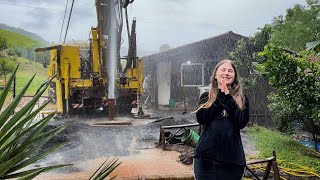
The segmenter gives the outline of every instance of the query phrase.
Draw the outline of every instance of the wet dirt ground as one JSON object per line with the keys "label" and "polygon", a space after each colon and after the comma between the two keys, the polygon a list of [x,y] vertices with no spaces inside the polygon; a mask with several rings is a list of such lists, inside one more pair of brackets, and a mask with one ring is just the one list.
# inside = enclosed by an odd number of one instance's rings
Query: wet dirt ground
{"label": "wet dirt ground", "polygon": [[[54,119],[50,124],[48,129],[56,127],[60,125],[65,125],[66,129],[45,146],[49,148],[62,142],[70,142],[65,146],[34,165],[37,166],[63,164],[74,164],[71,166],[42,174],[35,179],[88,179],[103,162],[110,156],[119,158],[121,162],[120,166],[112,174],[117,175],[117,179],[138,179],[142,177],[153,177],[153,179],[158,179],[155,177],[176,177],[184,177],[184,179],[193,179],[193,172],[192,165],[186,165],[179,162],[179,157],[184,151],[192,152],[188,146],[168,146],[172,150],[163,151],[158,145],[161,125],[172,125],[196,123],[196,119],[195,114],[189,113],[182,115],[180,111],[171,111],[165,110],[155,111],[149,110],[150,119],[135,119],[129,115],[125,116],[117,117],[113,122],[126,125],[99,125],[110,121],[106,118],[102,117],[96,118],[88,117],[84,118],[79,116],[66,119]],[[244,130],[243,137],[244,148],[249,159],[256,156],[256,152]],[[159,122],[154,122],[161,118],[166,117],[172,117],[174,118],[165,119]]]}

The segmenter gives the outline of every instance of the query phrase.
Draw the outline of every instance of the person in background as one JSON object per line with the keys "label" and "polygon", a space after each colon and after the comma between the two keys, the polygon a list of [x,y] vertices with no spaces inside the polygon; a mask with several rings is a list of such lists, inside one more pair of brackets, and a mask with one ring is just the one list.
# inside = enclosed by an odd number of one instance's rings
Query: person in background
{"label": "person in background", "polygon": [[206,99],[206,94],[203,94],[200,99],[201,104],[197,110],[196,115],[198,123],[204,127],[198,143],[195,149],[194,158],[194,174],[196,180],[240,180],[243,176],[246,163],[243,147],[240,134],[240,130],[244,128],[249,120],[249,104],[248,99],[242,92],[239,74],[231,60],[222,60],[217,64],[212,73],[210,89]]}
{"label": "person in background", "polygon": [[146,100],[145,98],[144,104],[146,109],[150,107],[150,106],[153,102],[153,95],[152,97],[153,89],[153,79],[151,73],[147,73],[149,74],[144,78],[143,85],[143,91],[146,95]]}

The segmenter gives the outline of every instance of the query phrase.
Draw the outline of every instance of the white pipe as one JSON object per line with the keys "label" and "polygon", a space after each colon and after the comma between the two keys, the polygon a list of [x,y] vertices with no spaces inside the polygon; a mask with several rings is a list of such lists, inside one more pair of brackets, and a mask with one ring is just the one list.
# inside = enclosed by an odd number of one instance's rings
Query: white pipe
{"label": "white pipe", "polygon": [[117,32],[119,31],[119,26],[117,18],[118,13],[117,10],[119,7],[119,1],[117,0],[109,0],[108,7],[107,15],[108,19],[108,28],[107,26],[108,32],[108,41],[107,60],[106,67],[108,74],[108,99],[115,99],[115,82],[117,70],[117,41],[119,35],[121,35]]}

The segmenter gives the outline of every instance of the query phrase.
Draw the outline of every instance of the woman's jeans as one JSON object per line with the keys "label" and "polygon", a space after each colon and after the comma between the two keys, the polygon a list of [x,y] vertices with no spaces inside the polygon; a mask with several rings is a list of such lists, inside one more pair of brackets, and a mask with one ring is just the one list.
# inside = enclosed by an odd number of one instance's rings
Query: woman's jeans
{"label": "woman's jeans", "polygon": [[194,175],[196,180],[241,180],[243,176],[245,167],[243,166],[234,165],[230,164],[225,164],[212,160],[196,158],[195,157],[193,162],[194,168]]}

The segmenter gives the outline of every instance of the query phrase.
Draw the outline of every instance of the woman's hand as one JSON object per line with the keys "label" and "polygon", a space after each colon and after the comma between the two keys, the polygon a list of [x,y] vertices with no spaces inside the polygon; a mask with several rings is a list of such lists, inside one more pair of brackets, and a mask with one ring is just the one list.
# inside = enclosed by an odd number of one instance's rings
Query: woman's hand
{"label": "woman's hand", "polygon": [[222,79],[221,92],[224,92],[226,96],[228,93],[229,95],[229,90],[227,86],[225,81],[223,80]]}

